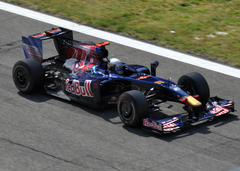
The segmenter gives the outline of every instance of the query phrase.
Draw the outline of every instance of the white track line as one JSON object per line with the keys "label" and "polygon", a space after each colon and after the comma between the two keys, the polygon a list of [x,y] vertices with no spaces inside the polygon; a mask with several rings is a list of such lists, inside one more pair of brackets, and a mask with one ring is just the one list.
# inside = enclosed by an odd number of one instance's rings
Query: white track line
{"label": "white track line", "polygon": [[72,22],[38,12],[27,9],[0,1],[0,9],[6,11],[26,17],[43,22],[72,30],[78,32],[88,35],[100,38],[108,41],[113,42],[144,51],[157,55],[161,56],[182,62],[193,65],[220,73],[238,78],[240,78],[240,70],[232,67],[227,66],[206,60],[202,59],[189,55],[174,51],[139,41],[104,31],[99,30]]}

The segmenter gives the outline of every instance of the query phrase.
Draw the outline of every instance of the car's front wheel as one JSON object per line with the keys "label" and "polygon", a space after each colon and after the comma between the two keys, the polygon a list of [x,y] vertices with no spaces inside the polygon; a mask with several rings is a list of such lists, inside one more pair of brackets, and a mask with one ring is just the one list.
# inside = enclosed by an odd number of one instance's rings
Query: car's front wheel
{"label": "car's front wheel", "polygon": [[43,87],[44,83],[44,70],[40,62],[35,59],[31,58],[29,58],[27,59],[21,60],[15,63],[12,73],[13,80],[15,84],[15,85],[20,92],[27,93],[31,93],[39,90]]}
{"label": "car's front wheel", "polygon": [[136,90],[133,90],[125,92],[119,97],[117,107],[119,116],[123,123],[128,126],[133,127],[138,127],[141,123],[141,119],[149,116],[149,106],[147,101],[145,97],[140,91]]}
{"label": "car's front wheel", "polygon": [[196,72],[192,72],[187,74],[186,74],[180,77],[178,81],[178,85],[186,92],[191,95],[199,95],[198,101],[199,100],[203,105],[203,106],[207,103],[210,96],[210,92],[208,84],[205,78],[200,74]]}

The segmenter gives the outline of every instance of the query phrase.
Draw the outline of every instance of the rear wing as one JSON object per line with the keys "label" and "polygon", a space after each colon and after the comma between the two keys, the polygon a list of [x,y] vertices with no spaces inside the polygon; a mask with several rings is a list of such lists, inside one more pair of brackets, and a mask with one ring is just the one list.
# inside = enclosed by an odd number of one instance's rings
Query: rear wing
{"label": "rear wing", "polygon": [[64,28],[58,27],[60,28],[54,28],[51,30],[45,31],[41,33],[34,34],[27,37],[22,37],[22,40],[23,50],[26,58],[34,58],[42,62],[43,58],[43,54],[42,43],[43,40],[52,39],[53,37],[56,49],[58,52],[59,53],[58,43],[55,38],[57,37],[62,38],[65,40],[71,40],[69,41],[70,43],[72,39],[73,41],[73,35],[72,31]]}

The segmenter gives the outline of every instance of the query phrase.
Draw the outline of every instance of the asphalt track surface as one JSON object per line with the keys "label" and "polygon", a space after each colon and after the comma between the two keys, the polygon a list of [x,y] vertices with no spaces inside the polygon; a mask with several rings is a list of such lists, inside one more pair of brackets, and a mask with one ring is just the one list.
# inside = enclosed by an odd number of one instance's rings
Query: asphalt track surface
{"label": "asphalt track surface", "polygon": [[[239,170],[240,164],[240,129],[239,112],[237,112],[195,125],[190,126],[180,132],[162,135],[155,134],[144,130],[125,127],[121,122],[115,108],[110,108],[103,111],[97,111],[78,104],[59,99],[42,93],[27,95],[20,93],[15,87],[12,80],[12,69],[15,62],[24,58],[21,42],[21,36],[26,36],[56,27],[51,25],[0,10],[0,38],[0,95],[0,170],[7,171],[47,171],[66,170],[70,171],[89,170],[153,170],[175,170],[196,171],[209,170],[214,171]],[[180,76],[186,73],[196,71],[201,73],[208,81],[212,96],[217,96],[235,101],[236,110],[239,110],[240,79],[225,75],[187,64],[117,44],[112,42],[108,48],[110,57],[116,57],[127,63],[138,63],[148,66],[151,62],[158,60],[160,64],[157,70],[157,76],[165,78],[171,77],[173,81],[177,81]],[[82,41],[93,41],[97,43],[105,40],[74,32],[74,39]],[[180,106],[173,107],[168,103],[161,109],[168,114],[180,112]],[[45,56],[51,55],[50,47],[50,41],[45,48]]]}

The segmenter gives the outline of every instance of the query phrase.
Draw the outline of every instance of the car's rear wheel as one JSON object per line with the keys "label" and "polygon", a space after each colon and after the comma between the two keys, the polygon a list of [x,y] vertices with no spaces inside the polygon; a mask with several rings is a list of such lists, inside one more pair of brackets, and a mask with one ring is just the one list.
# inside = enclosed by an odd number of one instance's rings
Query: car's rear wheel
{"label": "car's rear wheel", "polygon": [[207,103],[210,96],[210,92],[208,84],[205,78],[200,74],[196,72],[192,72],[187,74],[186,74],[180,77],[178,81],[178,85],[186,92],[191,95],[199,95],[199,98],[197,98],[203,105],[203,106]]}
{"label": "car's rear wheel", "polygon": [[138,127],[141,123],[141,119],[149,116],[149,106],[147,101],[145,97],[140,91],[136,90],[133,90],[125,92],[119,97],[117,107],[119,116],[123,123],[128,126],[133,127]]}
{"label": "car's rear wheel", "polygon": [[15,85],[20,92],[27,93],[31,93],[39,90],[43,87],[44,83],[44,70],[40,62],[35,59],[31,58],[29,58],[27,59],[21,60],[15,63],[14,67],[13,68],[12,74]]}

